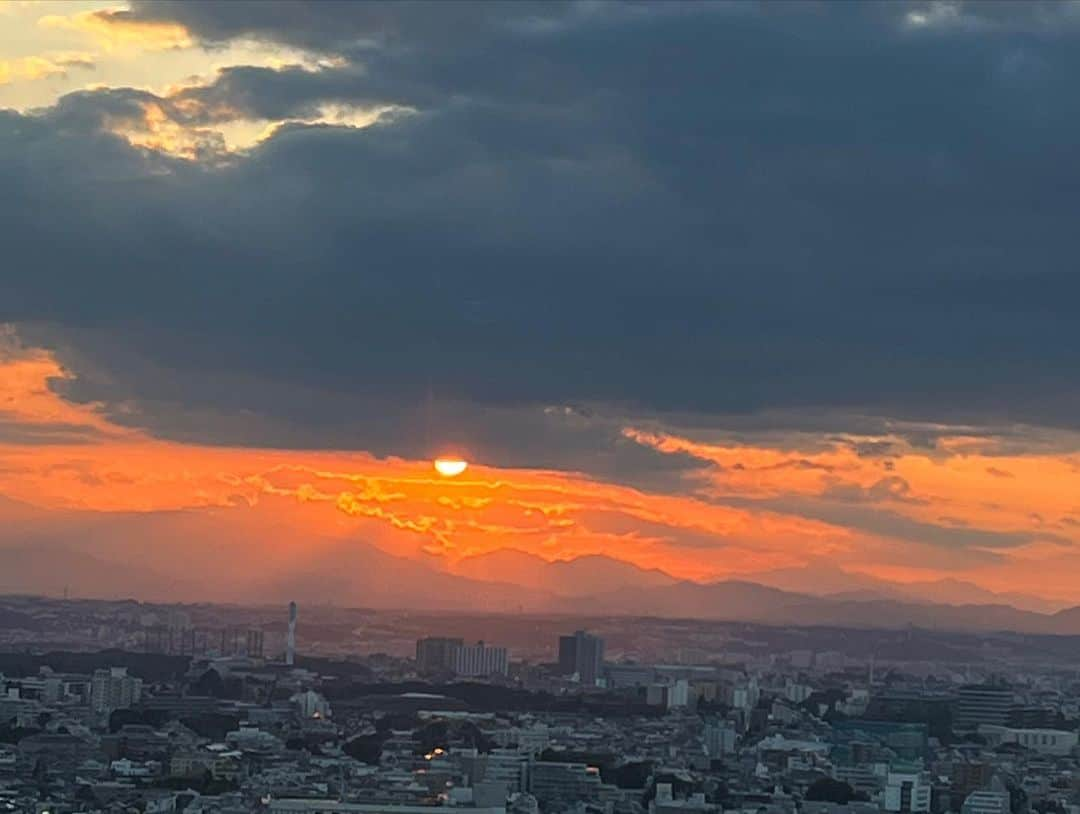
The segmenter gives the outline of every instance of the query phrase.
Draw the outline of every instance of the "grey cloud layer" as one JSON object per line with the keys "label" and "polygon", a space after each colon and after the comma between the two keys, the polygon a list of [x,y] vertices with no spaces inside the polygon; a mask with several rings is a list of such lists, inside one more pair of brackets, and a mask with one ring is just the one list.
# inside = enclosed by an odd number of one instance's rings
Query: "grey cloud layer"
{"label": "grey cloud layer", "polygon": [[[935,11],[925,4],[852,6],[617,5],[242,3],[137,4],[133,15],[178,20],[209,42],[250,35],[347,57],[346,64],[321,70],[233,68],[207,87],[185,90],[176,117],[206,124],[225,114],[290,119],[331,103],[411,108],[364,130],[293,124],[229,166],[209,166],[141,153],[99,129],[104,116],[134,116],[147,94],[125,89],[74,94],[38,116],[0,113],[0,181],[5,185],[0,319],[36,324],[92,372],[81,396],[183,406],[194,412],[257,410],[272,425],[337,426],[360,400],[389,412],[420,410],[431,392],[447,402],[532,411],[552,403],[614,403],[628,410],[730,414],[777,408],[858,409],[913,417],[1074,424],[1080,402],[1075,213],[1080,170],[1075,158],[1080,106],[1071,81],[1080,71],[1078,31],[1063,9],[1029,4],[962,7],[938,24],[911,27],[904,14]],[[288,400],[263,397],[292,387],[339,395],[293,414]],[[360,421],[355,442],[394,448],[402,423],[367,432]],[[182,426],[147,415],[159,433],[186,433]],[[120,362],[134,352],[158,377]]]}

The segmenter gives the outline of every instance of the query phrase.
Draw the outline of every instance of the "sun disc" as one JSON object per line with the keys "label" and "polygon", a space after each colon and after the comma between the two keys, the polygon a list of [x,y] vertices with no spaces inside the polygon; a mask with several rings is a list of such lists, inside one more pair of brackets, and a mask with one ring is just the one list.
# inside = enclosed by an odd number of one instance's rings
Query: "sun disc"
{"label": "sun disc", "polygon": [[465,471],[468,465],[465,460],[454,458],[439,458],[434,461],[434,467],[438,473],[446,477],[453,477],[459,475]]}

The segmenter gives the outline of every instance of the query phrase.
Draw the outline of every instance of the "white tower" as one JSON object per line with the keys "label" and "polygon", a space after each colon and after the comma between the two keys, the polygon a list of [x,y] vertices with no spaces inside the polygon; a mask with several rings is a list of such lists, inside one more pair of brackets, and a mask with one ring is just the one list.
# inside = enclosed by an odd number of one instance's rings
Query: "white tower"
{"label": "white tower", "polygon": [[289,603],[289,620],[286,647],[286,664],[290,666],[294,665],[295,657],[295,632],[297,617],[297,606],[295,601]]}

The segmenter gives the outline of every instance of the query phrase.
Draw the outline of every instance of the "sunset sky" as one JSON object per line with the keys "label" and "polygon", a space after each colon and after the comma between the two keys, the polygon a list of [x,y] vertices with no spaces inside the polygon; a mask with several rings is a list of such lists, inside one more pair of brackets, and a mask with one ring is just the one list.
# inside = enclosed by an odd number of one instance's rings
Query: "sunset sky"
{"label": "sunset sky", "polygon": [[[1080,185],[1080,5],[1073,3],[479,3],[17,2],[0,0],[0,500],[0,548],[55,547],[187,576],[186,583],[257,599],[235,573],[285,569],[364,544],[451,573],[467,558],[509,547],[553,560],[597,553],[699,582],[805,568],[804,591],[835,568],[898,582],[960,579],[987,589],[1080,605],[1080,237],[1075,206]],[[470,461],[461,476],[440,477],[431,460],[447,453]]]}

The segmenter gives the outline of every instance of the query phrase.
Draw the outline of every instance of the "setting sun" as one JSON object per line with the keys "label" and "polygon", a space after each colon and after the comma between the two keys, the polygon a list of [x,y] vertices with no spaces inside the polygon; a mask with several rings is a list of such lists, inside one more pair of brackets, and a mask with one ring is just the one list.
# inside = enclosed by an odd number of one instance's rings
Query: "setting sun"
{"label": "setting sun", "polygon": [[453,477],[459,475],[465,471],[468,465],[465,460],[453,458],[439,458],[434,461],[434,467],[438,473],[446,477]]}

